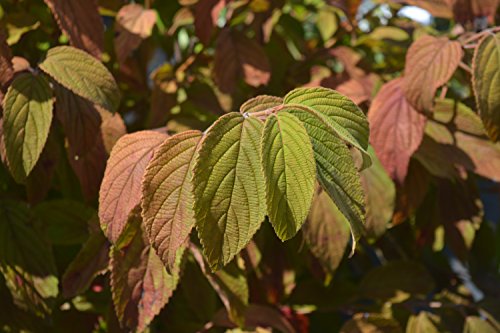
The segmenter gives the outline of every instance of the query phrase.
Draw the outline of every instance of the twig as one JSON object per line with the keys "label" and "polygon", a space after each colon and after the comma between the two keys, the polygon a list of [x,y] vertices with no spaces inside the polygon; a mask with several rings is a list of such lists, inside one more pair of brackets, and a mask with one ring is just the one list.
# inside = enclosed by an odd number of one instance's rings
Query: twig
{"label": "twig", "polygon": [[481,32],[474,35],[462,42],[460,43],[464,46],[483,37],[484,35],[495,32],[500,31],[500,26],[498,27],[494,27],[490,29],[487,29]]}
{"label": "twig", "polygon": [[472,74],[473,73],[472,68],[463,62],[462,61],[459,63],[459,67],[463,69],[469,73],[470,74]]}

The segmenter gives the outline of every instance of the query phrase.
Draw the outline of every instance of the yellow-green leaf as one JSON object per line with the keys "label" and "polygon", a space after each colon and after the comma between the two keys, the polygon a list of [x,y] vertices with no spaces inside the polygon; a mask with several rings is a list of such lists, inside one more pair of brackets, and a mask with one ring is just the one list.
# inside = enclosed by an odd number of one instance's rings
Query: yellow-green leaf
{"label": "yellow-green leaf", "polygon": [[276,233],[281,240],[287,240],[293,237],[304,223],[309,211],[314,193],[315,181],[315,172],[314,155],[310,139],[306,130],[299,119],[289,113],[283,112],[272,115],[267,119],[262,136],[262,163],[266,184],[267,211],[271,223]]}
{"label": "yellow-green leaf", "polygon": [[475,51],[473,61],[473,77],[472,81],[476,99],[476,103],[480,115],[488,135],[494,141],[500,140],[500,33],[494,34],[489,34],[481,40]]}
{"label": "yellow-green leaf", "polygon": [[240,106],[240,113],[252,113],[264,111],[277,106],[281,105],[283,102],[283,98],[267,95],[261,95],[250,99]]}
{"label": "yellow-green leaf", "polygon": [[261,167],[259,154],[260,148],[260,139],[263,126],[260,120],[250,117],[246,118],[239,113],[232,112],[225,115],[218,119],[203,137],[193,172],[193,183],[195,199],[194,208],[198,233],[203,246],[204,252],[212,269],[216,270],[229,262],[250,240],[259,227],[265,216],[265,201],[264,178]]}
{"label": "yellow-green leaf", "polygon": [[153,247],[169,271],[173,270],[176,260],[178,251],[183,251],[187,245],[189,238],[189,234],[194,224],[194,217],[191,179],[196,148],[201,138],[201,131],[186,131],[167,139],[158,149],[146,170],[142,185],[142,214],[146,231],[150,241]]}
{"label": "yellow-green leaf", "polygon": [[112,75],[103,64],[87,53],[81,50],[67,46],[59,46],[49,50],[46,58],[39,66],[42,70],[63,86],[78,95],[113,112],[117,110],[120,102],[121,94],[119,89]]}
{"label": "yellow-green leaf", "polygon": [[34,75],[30,73],[24,73],[16,77],[6,94],[3,105],[4,111],[3,124],[5,145],[9,166],[14,179],[18,182],[23,182],[33,169],[39,158],[47,139],[53,117],[52,108],[53,104],[52,91],[47,80],[41,75]]}
{"label": "yellow-green leaf", "polygon": [[359,174],[357,171],[349,149],[336,133],[331,124],[323,115],[310,109],[299,109],[294,106],[290,106],[282,110],[292,114],[300,120],[301,120],[309,136],[312,143],[316,165],[318,181],[350,223],[353,237],[353,250],[363,231],[363,225],[365,220],[364,209],[364,196]]}
{"label": "yellow-green leaf", "polygon": [[314,88],[298,88],[288,93],[284,99],[284,104],[291,105],[301,105],[322,114],[329,124],[334,130],[343,140],[357,148],[361,153],[363,157],[363,161],[362,170],[371,164],[370,158],[366,150],[368,146],[369,128],[367,118],[361,109],[347,97],[334,90],[321,87]]}

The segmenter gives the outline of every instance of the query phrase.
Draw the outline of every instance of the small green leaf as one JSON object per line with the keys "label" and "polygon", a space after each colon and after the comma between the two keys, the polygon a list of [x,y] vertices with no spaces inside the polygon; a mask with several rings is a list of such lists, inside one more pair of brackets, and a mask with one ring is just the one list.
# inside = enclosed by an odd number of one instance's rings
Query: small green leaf
{"label": "small green leaf", "polygon": [[121,99],[121,93],[112,75],[103,64],[87,53],[81,50],[67,46],[59,46],[49,50],[46,58],[39,66],[42,70],[63,86],[78,95],[113,112],[117,110]]}
{"label": "small green leaf", "polygon": [[261,95],[250,99],[240,106],[240,113],[253,113],[263,111],[283,104],[283,99],[279,97],[272,96],[266,95]]}
{"label": "small green leaf", "polygon": [[489,137],[494,141],[500,140],[500,47],[500,33],[496,34],[487,34],[480,42],[475,51],[473,61],[473,76],[472,81],[476,99],[478,110]]}
{"label": "small green leaf", "polygon": [[23,73],[16,77],[6,94],[3,105],[4,111],[3,123],[5,146],[10,169],[14,179],[18,182],[23,182],[30,173],[36,164],[43,149],[49,133],[53,115],[52,110],[53,100],[52,95],[52,91],[47,80],[41,75],[34,75],[30,73]]}
{"label": "small green leaf", "polygon": [[314,194],[315,176],[314,154],[311,143],[306,130],[298,118],[289,113],[278,113],[272,115],[267,119],[262,136],[262,164],[266,181],[267,207],[269,219],[278,237],[284,241],[294,237],[305,221],[310,208]]}
{"label": "small green leaf", "polygon": [[321,185],[350,223],[353,240],[352,249],[354,249],[357,241],[361,236],[363,232],[363,225],[365,220],[364,209],[364,196],[359,174],[356,170],[355,165],[349,150],[345,144],[338,136],[332,127],[330,122],[321,114],[310,109],[302,109],[295,106],[289,106],[282,110],[292,114],[300,120],[306,129],[312,143],[316,162],[317,177]]}
{"label": "small green leaf", "polygon": [[227,264],[242,248],[246,246],[259,227],[265,217],[265,200],[264,179],[260,163],[260,139],[263,126],[262,121],[250,117],[246,118],[241,114],[233,112],[225,115],[217,120],[202,139],[193,173],[193,188],[195,199],[194,207],[197,230],[206,256],[213,271]]}
{"label": "small green leaf", "polygon": [[322,114],[329,124],[334,130],[343,140],[357,148],[363,156],[363,163],[361,169],[367,168],[371,163],[370,157],[366,150],[368,146],[369,128],[367,118],[359,107],[347,97],[334,90],[317,86],[316,88],[298,88],[288,93],[284,99],[284,104],[292,106],[298,105],[303,106]]}

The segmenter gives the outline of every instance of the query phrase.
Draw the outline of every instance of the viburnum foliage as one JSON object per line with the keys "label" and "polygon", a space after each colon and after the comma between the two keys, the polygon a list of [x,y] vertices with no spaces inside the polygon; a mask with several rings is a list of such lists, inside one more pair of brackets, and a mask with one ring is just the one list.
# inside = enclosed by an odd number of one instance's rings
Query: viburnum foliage
{"label": "viburnum foliage", "polygon": [[500,168],[500,32],[499,0],[180,0],[176,1],[72,0],[2,0],[0,10],[0,329],[7,332],[346,332],[448,332],[487,333],[500,331]]}

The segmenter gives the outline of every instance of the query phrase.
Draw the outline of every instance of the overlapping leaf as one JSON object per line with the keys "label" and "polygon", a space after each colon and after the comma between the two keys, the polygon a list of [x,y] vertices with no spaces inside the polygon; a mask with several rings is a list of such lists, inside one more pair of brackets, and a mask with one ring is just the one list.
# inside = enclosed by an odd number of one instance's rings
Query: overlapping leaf
{"label": "overlapping leaf", "polygon": [[144,9],[142,5],[132,3],[122,7],[117,14],[115,30],[117,34],[114,40],[115,51],[119,62],[124,63],[127,57],[139,46],[142,41],[151,35],[154,26],[156,22],[156,12],[151,9]]}
{"label": "overlapping leaf", "polygon": [[298,119],[290,113],[280,112],[267,118],[262,137],[262,163],[266,184],[267,211],[271,223],[276,233],[281,240],[287,240],[293,237],[304,223],[310,208],[314,192],[316,174],[315,169],[313,149],[307,131]]}
{"label": "overlapping leaf", "polygon": [[266,95],[261,95],[250,99],[241,105],[240,110],[241,113],[251,113],[264,111],[283,104],[283,99],[279,97],[272,96]]}
{"label": "overlapping leaf", "polygon": [[260,120],[250,117],[246,118],[238,113],[230,113],[218,119],[202,139],[193,174],[193,184],[195,200],[194,209],[199,237],[203,245],[204,252],[212,269],[215,270],[227,264],[250,240],[259,227],[265,216],[265,192],[264,177],[261,169],[260,156],[260,139],[263,126]]}
{"label": "overlapping leaf", "polygon": [[44,0],[52,12],[61,30],[68,35],[71,45],[78,48],[86,51],[100,60],[104,47],[104,24],[98,10],[98,5],[96,0],[83,1],[77,0]]}
{"label": "overlapping leaf", "polygon": [[120,103],[121,93],[113,77],[103,64],[85,52],[75,48],[67,46],[58,46],[50,49],[47,53],[47,57],[39,66],[43,71],[49,75],[60,84],[78,95],[110,111],[116,111]]}
{"label": "overlapping leaf", "polygon": [[27,73],[20,75],[15,79],[7,92],[4,101],[3,133],[7,157],[12,175],[17,182],[23,182],[33,169],[39,158],[47,139],[50,128],[53,115],[52,110],[53,101],[51,89],[48,82],[43,76]]}
{"label": "overlapping leaf", "polygon": [[147,237],[143,234],[140,207],[136,207],[131,214],[126,228],[111,250],[111,288],[113,301],[118,319],[123,326],[131,330],[141,332],[145,330],[152,320],[160,311],[168,301],[176,287],[179,279],[180,256],[175,270],[170,275],[166,270],[161,260],[149,244]]}
{"label": "overlapping leaf", "polygon": [[220,13],[225,6],[226,0],[199,0],[194,8],[194,18],[195,32],[198,37],[203,44],[208,44],[210,40],[215,26],[216,26]]}
{"label": "overlapping leaf", "polygon": [[426,121],[426,117],[413,108],[406,99],[402,89],[403,79],[397,78],[385,84],[378,93],[373,102],[368,113],[368,118],[370,125],[370,141],[374,148],[376,153],[382,164],[392,178],[402,184],[406,176],[410,159],[413,154],[418,148],[423,138]]}
{"label": "overlapping leaf", "polygon": [[12,60],[12,53],[6,40],[7,36],[5,30],[0,28],[0,96],[3,100],[3,92],[5,92],[7,83],[11,80],[14,72],[11,60]]}
{"label": "overlapping leaf", "polygon": [[345,253],[350,237],[349,223],[345,217],[339,210],[326,192],[322,191],[315,197],[308,219],[303,228],[304,236],[312,252],[319,260],[324,267],[331,273],[335,272]]}
{"label": "overlapping leaf", "polygon": [[29,225],[32,216],[27,206],[19,202],[9,201],[0,201],[0,245],[0,271],[4,276],[16,304],[37,314],[44,314],[49,313],[58,293],[58,283],[56,267],[50,247],[33,227]]}
{"label": "overlapping leaf", "polygon": [[270,78],[270,65],[266,54],[263,48],[257,41],[247,38],[243,33],[227,29],[220,32],[218,37],[215,51],[214,70],[216,82],[221,91],[231,94],[242,76],[246,83],[254,87],[267,84]]}
{"label": "overlapping leaf", "polygon": [[407,325],[406,332],[417,333],[440,333],[439,322],[439,317],[436,315],[426,311],[422,311],[416,315],[412,315],[409,319]]}
{"label": "overlapping leaf", "polygon": [[117,240],[125,226],[129,214],[132,209],[140,203],[141,197],[141,185],[144,172],[154,152],[158,147],[167,137],[167,135],[152,131],[141,131],[123,136],[114,147],[109,158],[99,194],[99,215],[101,226],[108,238],[113,242]]}
{"label": "overlapping leaf", "polygon": [[403,88],[404,93],[408,101],[413,107],[419,111],[431,111],[433,108],[433,103],[436,92],[438,88],[446,84],[452,76],[457,68],[463,56],[463,51],[459,42],[455,41],[451,41],[445,37],[423,36],[412,44],[409,49],[406,58]]}
{"label": "overlapping leaf", "polygon": [[388,318],[382,315],[374,313],[357,313],[348,321],[344,324],[340,330],[340,333],[363,333],[367,332],[380,333],[401,333],[403,332],[400,326],[399,322],[392,318]]}
{"label": "overlapping leaf", "polygon": [[500,54],[500,33],[494,34],[487,34],[481,41],[475,50],[473,62],[473,77],[472,81],[478,110],[489,137],[494,141],[498,141],[500,138]]}
{"label": "overlapping leaf", "polygon": [[146,169],[142,185],[142,214],[146,231],[153,247],[169,271],[173,270],[179,251],[182,252],[187,245],[189,233],[194,225],[193,201],[191,180],[196,148],[201,138],[201,131],[186,131],[169,138],[160,146]]}
{"label": "overlapping leaf", "polygon": [[366,151],[368,145],[369,131],[369,126],[366,117],[359,107],[348,98],[331,89],[318,87],[316,88],[298,88],[288,93],[284,99],[284,104],[289,105],[301,105],[313,110],[318,113],[321,113],[328,123],[341,138],[358,149],[363,154],[363,163],[362,168],[367,168],[370,164],[369,156]]}
{"label": "overlapping leaf", "polygon": [[342,213],[346,217],[350,224],[353,237],[353,250],[363,231],[363,225],[365,220],[364,209],[364,196],[358,173],[355,166],[350,152],[344,142],[339,138],[331,124],[322,114],[309,109],[299,109],[294,106],[289,106],[283,110],[290,113],[301,120],[309,136],[313,146],[314,155],[316,162],[317,177],[321,185],[329,195]]}

